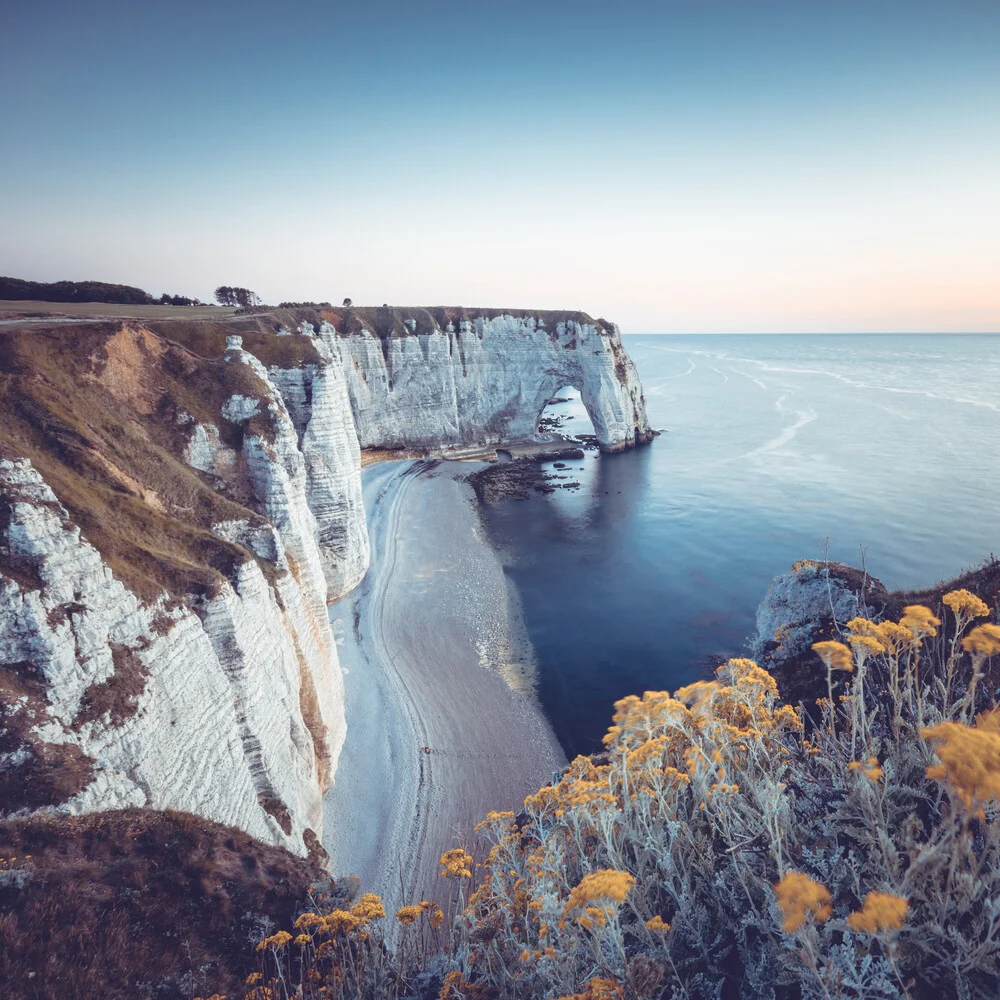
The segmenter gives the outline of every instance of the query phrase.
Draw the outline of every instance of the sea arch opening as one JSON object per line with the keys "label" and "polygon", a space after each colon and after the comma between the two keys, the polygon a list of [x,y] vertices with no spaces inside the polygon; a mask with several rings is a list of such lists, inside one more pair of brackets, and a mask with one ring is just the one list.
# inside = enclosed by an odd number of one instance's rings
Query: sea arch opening
{"label": "sea arch opening", "polygon": [[562,387],[545,394],[536,419],[535,433],[538,437],[555,439],[566,438],[583,442],[596,441],[597,429],[592,416],[592,408],[584,398],[581,389],[568,381]]}

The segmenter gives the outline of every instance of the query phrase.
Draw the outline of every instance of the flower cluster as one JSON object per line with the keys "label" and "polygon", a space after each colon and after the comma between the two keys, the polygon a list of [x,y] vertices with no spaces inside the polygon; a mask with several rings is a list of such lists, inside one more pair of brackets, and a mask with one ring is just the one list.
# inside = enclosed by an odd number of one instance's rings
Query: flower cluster
{"label": "flower cluster", "polygon": [[801,872],[789,871],[774,887],[775,896],[783,915],[783,927],[786,932],[793,933],[802,928],[809,916],[818,924],[825,921],[832,915],[831,896],[829,890],[820,883]]}
{"label": "flower cluster", "polygon": [[396,913],[396,920],[403,926],[409,926],[416,922],[422,915],[426,915],[427,921],[434,930],[439,929],[445,919],[445,915],[440,906],[426,899],[416,904],[406,905],[398,909]]}
{"label": "flower cluster", "polygon": [[1000,733],[993,726],[994,718],[992,714],[986,717],[986,725],[970,726],[954,722],[947,722],[923,729],[920,734],[933,745],[940,763],[927,768],[926,775],[929,779],[946,782],[951,790],[968,809],[980,810],[988,801],[1000,799]]}
{"label": "flower cluster", "polygon": [[815,643],[811,646],[829,670],[850,671],[854,670],[853,657],[850,647],[838,641],[831,640]]}
{"label": "flower cluster", "polygon": [[442,868],[440,877],[468,879],[472,877],[472,870],[473,858],[464,850],[459,848],[448,851],[441,855],[439,862]]}
{"label": "flower cluster", "polygon": [[869,892],[866,896],[861,910],[851,913],[847,918],[847,922],[853,930],[870,934],[876,934],[888,931],[899,930],[903,926],[909,907],[907,900],[891,894],[879,892]]}

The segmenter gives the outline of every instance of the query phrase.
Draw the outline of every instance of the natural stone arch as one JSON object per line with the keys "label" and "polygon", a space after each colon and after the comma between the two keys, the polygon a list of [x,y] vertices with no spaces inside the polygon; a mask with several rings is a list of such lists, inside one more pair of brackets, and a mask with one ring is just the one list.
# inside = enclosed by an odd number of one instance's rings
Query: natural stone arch
{"label": "natural stone arch", "polygon": [[636,368],[623,345],[617,326],[583,316],[545,313],[531,315],[464,311],[462,319],[440,325],[438,316],[418,310],[411,330],[404,310],[396,310],[402,318],[397,328],[383,334],[363,324],[343,323],[343,330],[324,324],[317,333],[341,356],[361,447],[443,449],[530,440],[547,399],[560,387],[571,386],[579,391],[602,450],[615,453],[648,441],[654,436],[645,413],[645,403]]}

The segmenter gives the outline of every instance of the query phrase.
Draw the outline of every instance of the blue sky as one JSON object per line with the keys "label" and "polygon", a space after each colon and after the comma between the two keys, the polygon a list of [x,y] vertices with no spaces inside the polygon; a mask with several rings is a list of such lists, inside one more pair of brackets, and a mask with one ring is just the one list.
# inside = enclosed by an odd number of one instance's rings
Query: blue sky
{"label": "blue sky", "polygon": [[355,302],[579,308],[617,320],[628,332],[776,330],[1000,330],[1000,2],[670,2],[338,3],[41,3],[0,9],[0,80],[5,96],[0,164],[0,272],[43,280],[94,278],[207,297],[217,283],[249,285],[269,300],[354,298]]}

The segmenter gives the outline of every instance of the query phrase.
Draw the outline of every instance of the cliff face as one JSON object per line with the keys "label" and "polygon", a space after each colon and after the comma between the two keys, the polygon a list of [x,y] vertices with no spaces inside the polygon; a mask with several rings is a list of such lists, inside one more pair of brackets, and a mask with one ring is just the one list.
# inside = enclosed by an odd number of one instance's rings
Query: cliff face
{"label": "cliff face", "polygon": [[522,314],[501,311],[445,309],[384,309],[326,313],[315,329],[319,339],[341,358],[361,447],[429,448],[503,443],[532,437],[546,402],[563,386],[578,388],[603,451],[620,451],[649,441],[653,435],[645,411],[645,403],[635,366],[622,344],[617,327],[581,314],[548,313]]}
{"label": "cliff face", "polygon": [[309,507],[316,519],[321,554],[331,601],[345,594],[359,583],[368,567],[369,550],[360,474],[360,447],[354,424],[345,376],[340,357],[329,350],[325,343],[317,341],[316,348],[322,360],[320,364],[287,369],[273,364],[268,370],[268,376],[284,400],[296,431],[298,445],[305,463]]}
{"label": "cliff face", "polygon": [[[0,338],[5,413],[0,462],[0,694],[3,702],[0,789],[6,811],[47,807],[72,814],[135,805],[194,812],[304,854],[321,826],[321,796],[330,784],[345,731],[342,680],[327,612],[328,574],[339,588],[361,571],[367,554],[345,567],[339,550],[324,548],[322,525],[341,483],[358,479],[357,442],[343,450],[350,468],[339,470],[337,443],[351,424],[345,396],[322,355],[285,373],[286,382],[309,379],[314,404],[301,436],[264,365],[233,338],[222,360],[204,361],[142,329],[80,331],[78,343],[46,343],[44,335]],[[42,371],[32,361],[46,347],[53,348]]]}

